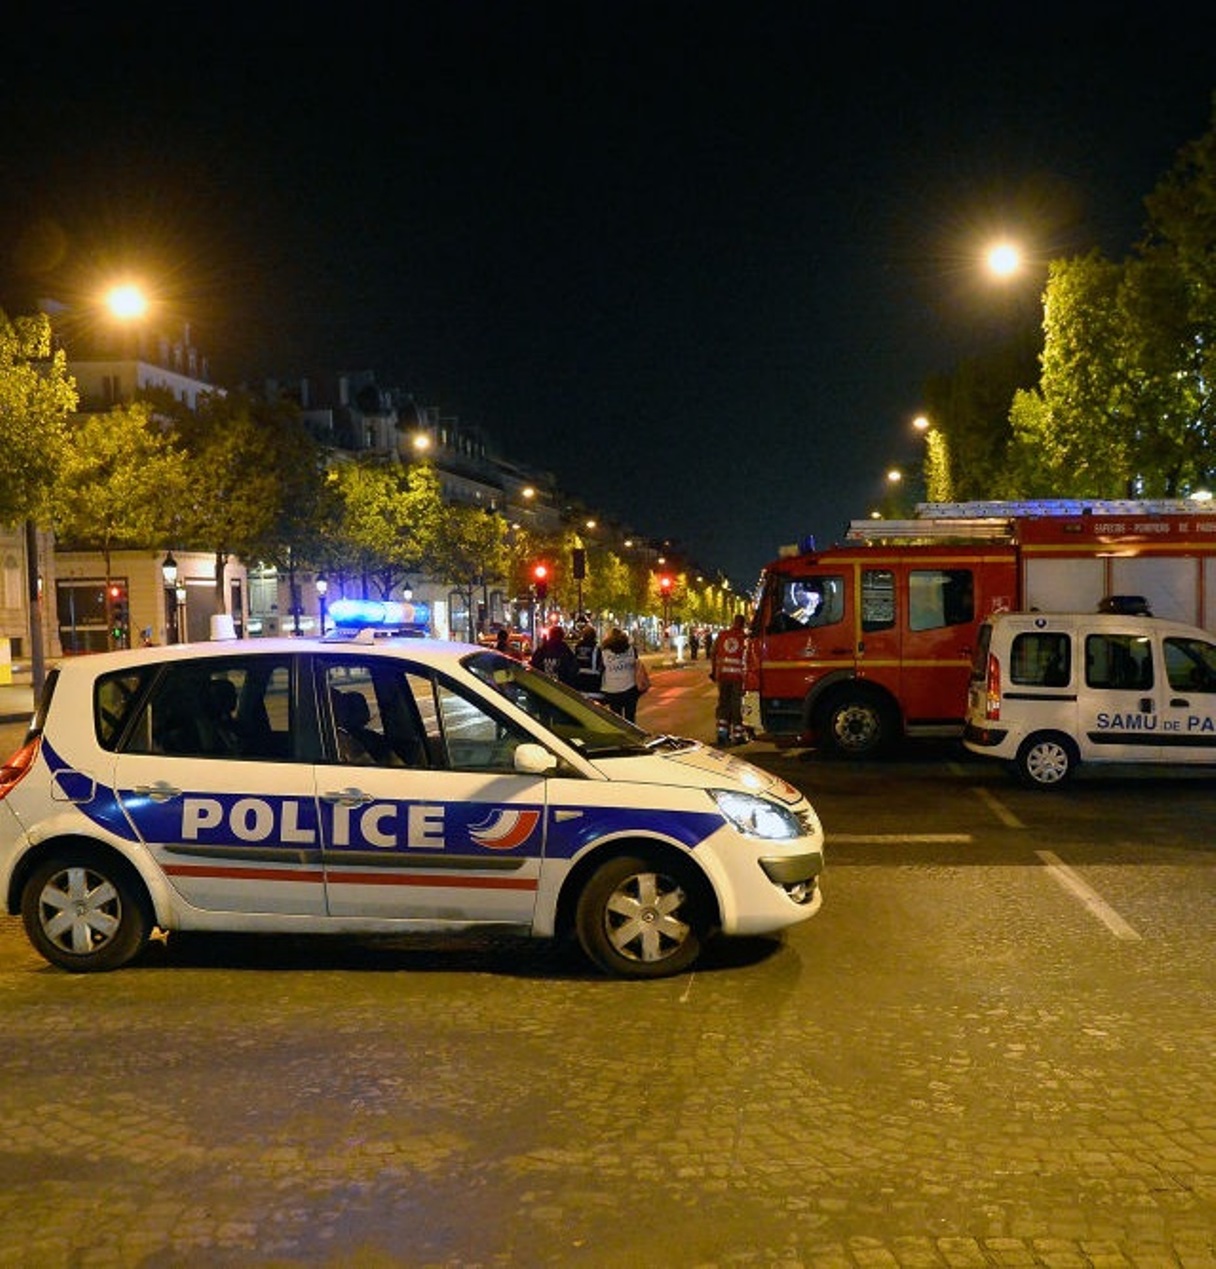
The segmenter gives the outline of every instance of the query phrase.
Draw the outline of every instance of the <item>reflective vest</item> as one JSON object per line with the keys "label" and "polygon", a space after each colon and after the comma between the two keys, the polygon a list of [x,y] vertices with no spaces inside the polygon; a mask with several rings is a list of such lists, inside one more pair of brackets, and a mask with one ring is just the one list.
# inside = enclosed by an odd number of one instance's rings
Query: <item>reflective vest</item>
{"label": "reflective vest", "polygon": [[745,672],[745,635],[732,629],[721,633],[715,642],[714,649],[714,672],[716,680],[731,679],[743,679]]}

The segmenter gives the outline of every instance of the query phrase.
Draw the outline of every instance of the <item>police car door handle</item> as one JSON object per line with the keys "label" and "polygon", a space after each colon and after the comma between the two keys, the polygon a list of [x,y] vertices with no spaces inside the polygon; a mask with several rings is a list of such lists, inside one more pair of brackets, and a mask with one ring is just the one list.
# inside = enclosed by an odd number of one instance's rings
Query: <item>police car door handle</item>
{"label": "police car door handle", "polygon": [[1189,708],[1190,704],[1189,700],[1185,698],[1177,697],[1170,699],[1169,704],[1171,708],[1184,707]]}
{"label": "police car door handle", "polygon": [[182,790],[160,779],[155,784],[135,786],[134,793],[140,797],[145,797],[154,802],[165,802],[182,795]]}
{"label": "police car door handle", "polygon": [[328,803],[346,806],[355,806],[365,804],[374,800],[372,795],[354,787],[341,790],[325,792],[321,796],[322,800]]}

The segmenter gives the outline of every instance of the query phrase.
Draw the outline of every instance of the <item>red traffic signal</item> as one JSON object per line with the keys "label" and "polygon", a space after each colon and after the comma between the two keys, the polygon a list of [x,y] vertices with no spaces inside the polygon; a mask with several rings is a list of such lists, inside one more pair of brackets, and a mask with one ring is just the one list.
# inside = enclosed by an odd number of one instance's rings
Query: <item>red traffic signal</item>
{"label": "red traffic signal", "polygon": [[673,578],[669,575],[661,575],[659,579],[660,590],[664,596],[669,596],[672,590],[673,584]]}
{"label": "red traffic signal", "polygon": [[533,568],[534,589],[536,598],[542,601],[547,595],[548,573],[547,565],[538,562]]}

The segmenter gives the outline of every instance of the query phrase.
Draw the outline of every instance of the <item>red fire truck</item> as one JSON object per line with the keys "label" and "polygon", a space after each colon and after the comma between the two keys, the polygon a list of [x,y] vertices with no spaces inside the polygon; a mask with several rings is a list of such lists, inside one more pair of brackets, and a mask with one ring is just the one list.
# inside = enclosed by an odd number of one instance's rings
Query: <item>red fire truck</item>
{"label": "red fire truck", "polygon": [[900,736],[953,736],[961,733],[975,630],[985,615],[1008,610],[1091,611],[1147,607],[1153,614],[1216,630],[1216,505],[1197,501],[1056,501],[921,504],[914,519],[853,521],[844,544],[820,551],[786,552],[763,569],[750,631],[745,721],[759,734],[815,744],[854,756],[874,755]]}

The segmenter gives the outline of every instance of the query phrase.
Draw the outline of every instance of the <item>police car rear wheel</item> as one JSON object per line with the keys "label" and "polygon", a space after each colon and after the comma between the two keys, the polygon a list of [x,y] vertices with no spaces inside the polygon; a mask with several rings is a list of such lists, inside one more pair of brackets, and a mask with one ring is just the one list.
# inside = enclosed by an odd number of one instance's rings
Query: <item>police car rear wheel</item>
{"label": "police car rear wheel", "polygon": [[1059,733],[1040,733],[1027,738],[1019,748],[1014,765],[1022,782],[1033,789],[1050,790],[1062,787],[1073,775],[1079,760],[1079,754],[1072,740]]}
{"label": "police car rear wheel", "polygon": [[588,958],[605,972],[621,976],[650,978],[678,973],[688,968],[699,956],[708,932],[696,885],[690,878],[679,876],[676,869],[640,858],[624,857],[607,862],[590,877],[579,898],[575,920],[579,941]]}
{"label": "police car rear wheel", "polygon": [[126,866],[116,861],[96,861],[82,851],[70,851],[42,863],[31,875],[22,892],[22,918],[30,941],[49,963],[73,972],[100,972],[115,969],[129,962],[143,950],[151,933],[152,918],[140,885]]}

